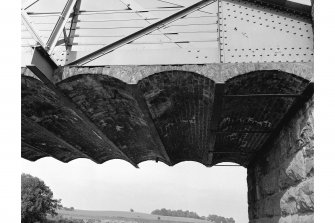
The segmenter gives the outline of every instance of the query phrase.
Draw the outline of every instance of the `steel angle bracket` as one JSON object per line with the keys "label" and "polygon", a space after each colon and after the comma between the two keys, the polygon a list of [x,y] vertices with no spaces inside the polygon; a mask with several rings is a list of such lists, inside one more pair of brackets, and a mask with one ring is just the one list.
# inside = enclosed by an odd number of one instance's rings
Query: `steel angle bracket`
{"label": "steel angle bracket", "polygon": [[[36,67],[45,75],[47,79],[53,83],[57,82],[56,81],[54,78],[54,73],[58,66],[55,62],[46,51],[43,47],[40,46],[35,48],[32,56],[31,65]],[[27,66],[28,68],[30,67],[28,66]]]}

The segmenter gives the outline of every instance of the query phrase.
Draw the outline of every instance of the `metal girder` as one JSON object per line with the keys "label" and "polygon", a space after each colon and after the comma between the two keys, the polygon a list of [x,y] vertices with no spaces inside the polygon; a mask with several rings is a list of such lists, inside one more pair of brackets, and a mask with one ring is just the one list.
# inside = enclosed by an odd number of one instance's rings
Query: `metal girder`
{"label": "metal girder", "polygon": [[[121,48],[117,50],[117,52],[104,55],[103,57],[98,58],[91,63],[85,64],[91,66],[129,65],[144,65],[177,64],[200,64],[219,63],[217,48],[213,47],[209,47],[207,48],[194,48],[196,49],[182,48],[152,49],[147,49],[143,50],[139,49],[125,49]],[[72,51],[68,54],[66,59],[70,62],[82,57],[86,55],[87,51]],[[54,55],[55,60],[60,63],[64,62],[64,56],[60,53]],[[174,55],[172,56],[166,57],[169,55]]]}
{"label": "metal girder", "polygon": [[113,43],[99,49],[83,57],[68,64],[69,65],[83,65],[104,55],[111,52],[116,49],[129,43],[158,29],[163,27],[168,24],[199,9],[208,5],[216,1],[217,0],[202,0],[182,10],[167,17],[134,33]]}
{"label": "metal girder", "polygon": [[76,2],[76,0],[68,0],[57,22],[46,44],[45,49],[50,53],[52,52],[59,38],[62,33],[66,23]]}
{"label": "metal girder", "polygon": [[239,95],[222,95],[222,97],[236,98],[247,97],[299,97],[302,95],[296,94],[243,94]]}
{"label": "metal girder", "polygon": [[21,9],[21,15],[22,21],[29,32],[36,42],[43,47],[45,46],[45,45],[39,34],[37,29],[33,26],[33,22],[31,21],[29,16],[25,10],[26,9]]}
{"label": "metal girder", "polygon": [[46,78],[53,83],[55,82],[53,76],[54,72],[58,67],[57,65],[43,47],[36,47],[34,50],[34,52],[32,58],[31,65],[35,66],[39,70],[46,76]]}
{"label": "metal girder", "polygon": [[251,154],[247,152],[234,151],[208,151],[209,153],[218,154]]}
{"label": "metal girder", "polygon": [[293,13],[299,13],[299,14],[304,16],[309,17],[311,8],[311,6],[302,4],[300,3],[287,0],[243,0],[247,2],[252,2],[257,4],[260,5],[264,5],[268,7],[273,7],[271,8],[282,10],[286,10]]}
{"label": "metal girder", "polygon": [[219,134],[225,134],[240,133],[249,133],[247,134],[252,133],[271,133],[274,131],[270,130],[238,130],[232,131],[234,130],[230,131],[228,129],[228,131],[212,130],[210,130],[214,133]]}
{"label": "metal girder", "polygon": [[27,10],[25,9],[27,9],[33,5],[40,0],[28,0],[24,2],[21,9]]}
{"label": "metal girder", "polygon": [[[149,109],[147,104],[143,96],[140,96],[144,94],[143,93],[137,86],[134,86],[133,89],[135,99],[136,99],[141,110],[143,111],[144,117],[146,119],[147,123],[150,127],[151,133],[156,144],[157,144],[158,148],[157,147],[158,150],[164,158],[169,165],[173,165],[172,164],[171,160],[162,141],[160,136],[159,135],[156,127],[151,117]],[[156,162],[160,161],[159,160],[158,156],[156,159]]]}
{"label": "metal girder", "polygon": [[261,62],[309,62],[313,60],[313,32],[311,20],[294,13],[283,10],[279,10],[266,5],[262,5],[255,2],[235,0],[224,0],[219,8],[220,34],[220,42],[221,56],[223,59],[222,63],[237,63],[250,62],[254,63]]}
{"label": "metal girder", "polygon": [[[219,99],[221,98],[220,96],[224,94],[224,90],[223,85],[217,84],[216,83],[215,87],[213,107],[212,114],[210,122],[210,129],[217,129],[217,124],[215,123],[219,123],[220,115],[222,111],[221,111],[223,100]],[[216,134],[213,132],[211,132],[210,137],[208,149],[204,153],[203,159],[203,163],[207,163],[205,164],[209,166],[211,165],[213,161],[213,156],[214,158],[212,151],[214,150],[216,139]],[[220,74],[222,68],[220,68]]]}
{"label": "metal girder", "polygon": [[76,0],[76,2],[74,6],[72,19],[71,22],[70,30],[68,36],[68,45],[69,45],[67,49],[69,51],[71,51],[74,38],[70,38],[75,35],[76,28],[78,20],[78,17],[80,9],[81,4],[81,0]]}

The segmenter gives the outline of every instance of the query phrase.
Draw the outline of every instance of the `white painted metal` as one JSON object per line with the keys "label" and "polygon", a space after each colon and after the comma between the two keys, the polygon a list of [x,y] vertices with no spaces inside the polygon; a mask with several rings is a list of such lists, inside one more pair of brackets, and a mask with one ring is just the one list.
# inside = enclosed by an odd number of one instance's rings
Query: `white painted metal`
{"label": "white painted metal", "polygon": [[27,10],[25,9],[27,9],[31,6],[35,4],[35,3],[39,1],[40,0],[27,0],[22,4],[21,9]]}
{"label": "white painted metal", "polygon": [[[136,13],[139,17],[144,18],[144,20],[148,23],[146,24],[151,24],[156,21],[151,19],[157,18],[149,11],[148,11],[134,0],[119,0],[132,10],[136,12],[137,11],[143,11],[143,13]],[[163,42],[164,41],[173,41],[170,36],[164,35],[159,29],[158,31],[163,35],[159,36],[155,36],[155,40],[156,39]],[[177,43],[176,45],[178,45]]]}
{"label": "white painted metal", "polygon": [[22,21],[28,31],[37,43],[44,47],[45,45],[38,30],[35,28],[33,23],[29,17],[29,16],[25,10],[26,9],[21,9],[21,15]]}
{"label": "white painted metal", "polygon": [[[93,66],[95,65],[164,64],[231,63],[250,62],[280,62],[309,61],[313,60],[313,32],[311,22],[294,14],[292,10],[286,11],[282,8],[277,10],[268,8],[267,4],[255,4],[250,1],[234,0],[219,0],[217,4],[212,4],[203,9],[212,15],[196,11],[176,21],[172,24],[159,29],[132,42],[113,52],[113,55],[106,55],[85,65]],[[100,48],[125,37],[141,29],[124,28],[120,29],[115,27],[124,26],[132,26],[145,27],[150,23],[154,23],[167,16],[173,14],[176,9],[170,10],[165,8],[156,10],[155,7],[165,7],[170,5],[161,5],[158,1],[122,0],[125,4],[117,1],[112,3],[108,0],[96,0],[107,4],[94,4],[90,1],[85,0],[83,11],[119,10],[125,10],[126,4],[130,4],[130,13],[115,13],[108,14],[102,13],[95,15],[79,15],[77,29],[71,34],[69,50],[67,52],[64,44],[55,47],[51,55],[58,65],[64,65]],[[46,42],[58,18],[53,15],[37,15],[29,18],[34,22],[34,28],[39,31],[40,42]],[[36,45],[37,40],[31,38],[29,30],[23,29],[22,46],[31,46],[22,48],[22,66],[30,64],[33,51],[31,47]],[[29,9],[39,13],[47,11],[61,11],[62,6],[51,3],[52,7],[39,9],[38,5],[45,2],[41,1]],[[170,0],[174,7],[178,5],[185,6],[200,0],[194,0],[182,1]],[[65,26],[68,33],[71,24],[70,19]],[[149,12],[138,12],[148,8],[153,9]],[[211,25],[190,25],[192,24],[213,24]],[[215,12],[219,12],[217,19]],[[219,5],[221,10],[216,11]],[[63,4],[68,0],[63,0]],[[219,41],[215,42],[216,37]],[[187,43],[183,41],[191,41]]]}
{"label": "white painted metal", "polygon": [[223,63],[224,59],[224,48],[223,50],[224,42],[224,34],[223,30],[224,30],[223,26],[222,9],[222,1],[220,0],[218,0],[218,6],[217,21],[218,25],[217,23],[218,29],[217,28],[218,36],[218,41],[219,47],[218,45],[219,51],[220,64],[221,63]]}
{"label": "white painted metal", "polygon": [[[129,48],[124,48],[120,49],[114,53],[108,54],[84,65],[88,66],[94,66],[117,65],[144,65],[157,64],[155,65],[164,64],[193,64],[218,63],[219,61],[217,48],[215,45],[210,48],[197,48],[196,44],[191,48],[166,48],[158,50],[156,49],[145,49],[145,50]],[[71,51],[67,56],[67,61],[65,61],[66,52],[54,52],[52,56],[55,58],[55,62],[59,65],[63,65],[87,54],[87,51]]]}
{"label": "white painted metal", "polygon": [[223,55],[225,63],[258,62],[307,62],[313,60],[313,34],[312,25],[298,17],[289,13],[278,11],[247,2],[238,0],[228,0],[223,2],[220,8],[223,24],[222,22],[221,38],[223,38]]}
{"label": "white painted metal", "polygon": [[135,32],[131,34],[126,37],[97,50],[89,54],[70,63],[69,65],[83,65],[109,53],[120,47],[121,47],[139,38],[159,29],[164,27],[169,24],[177,20],[182,17],[186,16],[191,13],[212,3],[217,0],[202,0],[192,5],[173,14],[161,20]]}
{"label": "white painted metal", "polygon": [[62,33],[66,23],[69,18],[70,15],[76,2],[76,0],[68,0],[65,6],[63,11],[60,16],[46,44],[46,48],[49,53],[51,53],[56,45],[59,38]]}

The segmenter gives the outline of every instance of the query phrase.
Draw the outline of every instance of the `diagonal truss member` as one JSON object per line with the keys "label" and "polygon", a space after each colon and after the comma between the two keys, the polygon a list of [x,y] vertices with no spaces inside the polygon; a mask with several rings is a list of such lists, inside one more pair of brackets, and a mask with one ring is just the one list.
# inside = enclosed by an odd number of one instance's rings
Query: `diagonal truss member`
{"label": "diagonal truss member", "polygon": [[62,33],[66,23],[69,18],[72,11],[76,2],[76,0],[68,0],[57,22],[46,44],[45,49],[50,53],[52,52],[57,43],[57,41]]}
{"label": "diagonal truss member", "polygon": [[74,65],[78,66],[83,65],[111,52],[120,47],[132,42],[133,41],[152,32],[165,26],[168,24],[173,22],[191,13],[212,3],[218,0],[202,0],[188,7],[169,16],[155,23],[144,28],[125,37],[117,41],[99,49],[83,57],[66,65]]}

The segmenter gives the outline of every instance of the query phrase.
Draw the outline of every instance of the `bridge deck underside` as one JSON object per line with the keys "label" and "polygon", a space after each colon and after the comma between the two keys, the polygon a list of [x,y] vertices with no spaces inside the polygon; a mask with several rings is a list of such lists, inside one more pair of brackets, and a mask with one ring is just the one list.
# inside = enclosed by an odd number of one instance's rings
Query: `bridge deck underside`
{"label": "bridge deck underside", "polygon": [[57,92],[53,91],[40,81],[32,77],[22,76],[22,157],[32,161],[43,157],[50,156],[63,162],[68,162],[77,158],[87,158],[97,163],[101,163],[113,159],[124,159],[135,165],[146,160],[159,160],[171,166],[183,161],[196,161],[208,166],[227,161],[247,166],[255,155],[264,145],[291,107],[306,88],[309,81],[295,75],[275,70],[256,71],[234,77],[223,83],[217,83],[206,77],[192,72],[172,70],[154,74],[143,79],[136,84],[128,84],[110,76],[99,74],[83,74],[74,76],[57,83],[58,88],[88,119],[84,119],[75,110],[67,105]]}

